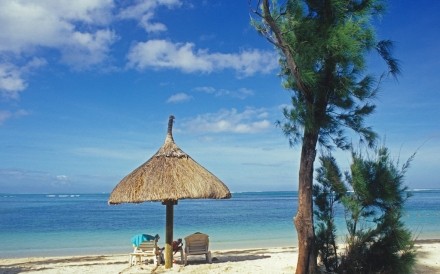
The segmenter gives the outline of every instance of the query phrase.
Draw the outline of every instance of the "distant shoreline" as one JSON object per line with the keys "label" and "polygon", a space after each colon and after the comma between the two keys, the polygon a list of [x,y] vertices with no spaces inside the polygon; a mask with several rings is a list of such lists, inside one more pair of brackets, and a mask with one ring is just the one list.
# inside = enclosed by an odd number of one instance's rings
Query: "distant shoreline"
{"label": "distant shoreline", "polygon": [[[110,195],[110,192],[101,192],[97,193],[89,192],[64,192],[42,193],[11,193],[7,192],[9,193],[0,193],[0,197],[3,196],[8,195],[6,196],[13,195],[41,195],[52,196],[54,195],[60,197],[67,197],[72,196],[72,197],[80,195]],[[253,191],[231,191],[231,194],[242,194],[263,193],[296,193],[299,191],[295,190],[257,190]],[[408,189],[407,192],[440,192],[440,188],[415,188],[413,189]]]}

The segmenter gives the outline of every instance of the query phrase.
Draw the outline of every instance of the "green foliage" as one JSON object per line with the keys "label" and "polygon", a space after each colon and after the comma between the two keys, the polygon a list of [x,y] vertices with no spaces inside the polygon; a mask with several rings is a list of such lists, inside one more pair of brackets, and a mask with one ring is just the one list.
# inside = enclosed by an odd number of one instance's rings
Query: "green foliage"
{"label": "green foliage", "polygon": [[[399,74],[399,63],[391,55],[392,41],[377,41],[372,23],[373,17],[381,15],[384,11],[383,0],[287,0],[283,6],[276,1],[270,1],[269,12],[279,30],[279,37],[264,15],[264,5],[253,12],[262,19],[250,21],[258,32],[265,37],[278,48],[280,53],[281,75],[284,87],[292,92],[291,107],[285,108],[283,112],[285,120],[277,122],[292,145],[302,141],[304,132],[319,132],[319,143],[328,148],[336,147],[347,149],[351,146],[345,131],[348,127],[360,135],[361,140],[373,145],[377,135],[365,123],[365,118],[374,112],[375,107],[371,100],[375,97],[380,80],[366,73],[366,55],[375,49],[385,61],[391,74],[395,75]],[[287,55],[291,55],[296,67],[294,72],[289,64]]]}
{"label": "green foliage", "polygon": [[[415,260],[415,253],[411,233],[401,221],[404,204],[409,196],[407,189],[403,184],[405,173],[414,155],[399,168],[399,163],[392,162],[387,148],[383,147],[377,150],[375,159],[365,159],[361,153],[352,153],[352,161],[350,172],[346,172],[343,180],[333,156],[321,156],[321,166],[317,171],[317,180],[319,184],[314,186],[314,200],[316,208],[315,212],[318,249],[321,259],[328,270],[344,273],[411,273]],[[344,254],[340,255],[340,261],[333,262],[337,256],[336,249],[329,251],[327,244],[335,239],[336,230],[333,221],[328,218],[334,218],[333,213],[335,202],[340,202],[344,208],[348,233],[347,238],[347,247]],[[348,193],[342,185],[354,191]],[[330,257],[333,261],[324,261],[326,257]]]}
{"label": "green foliage", "polygon": [[334,158],[330,156],[325,157],[320,157],[321,166],[317,171],[317,181],[320,183],[313,186],[313,192],[315,207],[314,213],[316,221],[315,222],[316,227],[315,230],[316,235],[315,248],[317,249],[319,257],[325,266],[327,271],[336,271],[338,266],[338,261],[336,239],[336,227],[334,221],[335,214],[334,209],[335,204],[339,201],[346,191],[346,189],[341,179],[341,174]]}

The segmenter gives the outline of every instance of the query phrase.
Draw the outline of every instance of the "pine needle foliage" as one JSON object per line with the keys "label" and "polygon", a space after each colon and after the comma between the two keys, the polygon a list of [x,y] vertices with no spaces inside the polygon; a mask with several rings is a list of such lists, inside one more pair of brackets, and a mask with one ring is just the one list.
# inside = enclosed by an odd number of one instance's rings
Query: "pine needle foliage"
{"label": "pine needle foliage", "polygon": [[[346,128],[350,129],[359,134],[361,141],[373,145],[377,136],[371,128],[365,125],[365,118],[374,112],[375,106],[372,100],[376,96],[380,80],[386,74],[390,73],[395,76],[400,73],[398,60],[392,57],[393,43],[388,40],[378,41],[372,22],[374,18],[380,16],[385,10],[384,2],[380,0],[289,0],[280,5],[277,1],[270,1],[270,11],[285,44],[280,43],[273,28],[258,10],[253,11],[263,20],[252,19],[251,22],[258,32],[279,49],[281,72],[284,87],[291,92],[291,105],[283,110],[284,120],[277,123],[289,139],[291,146],[303,141],[303,132],[319,132],[319,143],[328,148],[336,147],[348,149],[351,143],[346,136]],[[366,73],[366,55],[376,50],[388,67],[388,72],[378,77]],[[290,54],[296,65],[293,72],[286,53]]]}
{"label": "pine needle foliage", "polygon": [[[391,159],[387,148],[381,147],[376,150],[375,158],[369,159],[358,153],[352,152],[352,163],[349,171],[342,176],[333,157],[327,155],[320,158],[321,166],[317,171],[317,183],[314,187],[314,196],[317,239],[317,246],[320,257],[327,270],[346,274],[393,273],[411,273],[416,256],[411,233],[405,226],[402,220],[403,209],[405,201],[410,197],[407,187],[403,185],[405,173],[414,156],[413,154],[401,167]],[[334,227],[334,216],[333,211],[336,203],[341,203],[344,208],[348,234],[346,238],[346,251],[338,257],[336,248],[329,249],[328,246],[334,247],[336,231]],[[349,188],[352,192],[346,192]]]}
{"label": "pine needle foliage", "polygon": [[346,187],[341,179],[341,173],[337,165],[335,159],[331,156],[320,156],[321,167],[317,169],[317,180],[320,184],[314,184],[313,189],[314,202],[315,228],[316,237],[315,246],[318,252],[318,256],[324,265],[327,271],[337,271],[338,267],[338,260],[336,240],[335,209],[336,205],[347,191]]}

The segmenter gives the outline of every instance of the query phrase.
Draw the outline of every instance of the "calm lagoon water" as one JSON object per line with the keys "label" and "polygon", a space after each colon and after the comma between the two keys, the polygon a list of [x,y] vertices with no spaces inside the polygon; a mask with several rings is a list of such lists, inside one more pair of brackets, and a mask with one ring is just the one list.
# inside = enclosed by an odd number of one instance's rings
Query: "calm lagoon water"
{"label": "calm lagoon water", "polygon": [[[165,207],[159,202],[148,202],[140,204],[124,204],[111,206],[107,204],[108,194],[52,195],[26,195],[0,194],[0,258],[16,257],[66,255],[127,253],[131,251],[131,237],[138,233],[158,234],[162,237],[159,243],[163,246],[165,231]],[[181,238],[198,231],[209,234],[211,249],[250,248],[255,247],[294,246],[297,240],[292,219],[297,210],[297,192],[245,192],[243,193],[233,193],[233,198],[226,200],[180,200],[174,210],[174,238]],[[426,190],[422,191],[413,191],[414,195],[407,201],[404,221],[419,239],[440,239],[440,190]],[[343,232],[343,216],[338,216],[338,222]]]}

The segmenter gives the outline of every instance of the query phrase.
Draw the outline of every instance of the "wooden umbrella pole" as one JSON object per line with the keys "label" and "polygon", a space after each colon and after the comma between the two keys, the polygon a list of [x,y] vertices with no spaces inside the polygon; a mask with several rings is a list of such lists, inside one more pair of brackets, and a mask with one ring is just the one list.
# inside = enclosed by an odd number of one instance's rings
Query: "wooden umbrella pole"
{"label": "wooden umbrella pole", "polygon": [[166,200],[162,203],[167,206],[166,207],[166,225],[165,246],[165,268],[167,269],[172,268],[173,264],[173,249],[172,245],[173,239],[173,227],[174,211],[174,207],[177,203],[177,201],[175,200]]}

